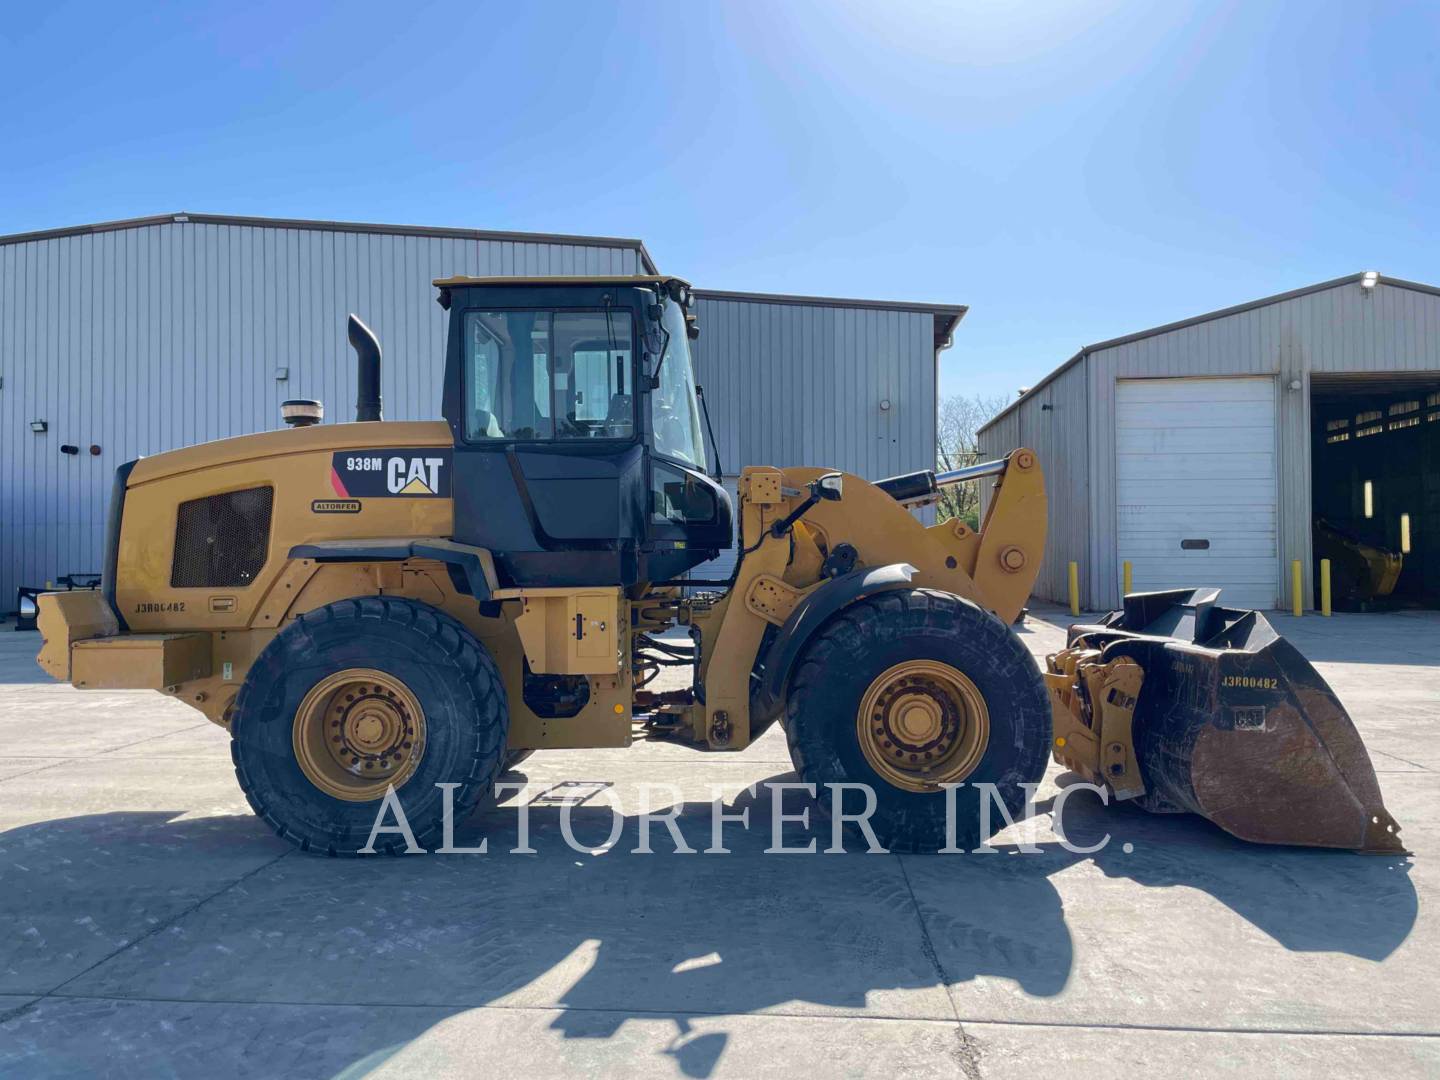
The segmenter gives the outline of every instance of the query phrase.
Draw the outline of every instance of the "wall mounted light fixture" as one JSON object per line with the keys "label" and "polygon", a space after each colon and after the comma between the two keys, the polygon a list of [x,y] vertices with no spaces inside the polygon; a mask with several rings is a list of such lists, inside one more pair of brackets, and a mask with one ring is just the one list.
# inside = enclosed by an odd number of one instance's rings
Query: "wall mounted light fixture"
{"label": "wall mounted light fixture", "polygon": [[30,429],[36,433],[45,433],[48,429],[48,424],[46,420],[42,419],[35,419],[30,422]]}

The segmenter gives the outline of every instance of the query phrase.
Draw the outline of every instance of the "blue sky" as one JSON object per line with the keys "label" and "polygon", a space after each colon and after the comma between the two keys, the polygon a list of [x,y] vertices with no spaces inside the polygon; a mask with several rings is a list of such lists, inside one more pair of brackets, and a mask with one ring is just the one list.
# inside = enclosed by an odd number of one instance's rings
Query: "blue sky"
{"label": "blue sky", "polygon": [[950,2],[651,4],[623,3],[8,5],[0,27],[0,233],[178,210],[641,236],[662,268],[716,288],[969,303],[971,309],[941,367],[943,392],[1008,393],[1037,379],[1085,343],[1362,269],[1440,284],[1440,3]]}

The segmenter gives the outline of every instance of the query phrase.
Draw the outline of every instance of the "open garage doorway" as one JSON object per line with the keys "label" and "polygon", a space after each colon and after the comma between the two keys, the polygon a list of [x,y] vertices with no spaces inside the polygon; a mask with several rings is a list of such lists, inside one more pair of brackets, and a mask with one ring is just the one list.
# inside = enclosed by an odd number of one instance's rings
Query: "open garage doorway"
{"label": "open garage doorway", "polygon": [[1319,598],[1321,559],[1331,560],[1333,606],[1340,611],[1440,608],[1440,372],[1424,373],[1311,376],[1312,535],[1315,595]]}

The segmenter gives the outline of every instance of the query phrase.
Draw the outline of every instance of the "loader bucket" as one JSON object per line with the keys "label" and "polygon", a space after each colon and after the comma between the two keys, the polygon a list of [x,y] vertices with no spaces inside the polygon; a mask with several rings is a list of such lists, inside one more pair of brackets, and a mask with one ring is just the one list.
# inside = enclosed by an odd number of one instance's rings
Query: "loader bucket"
{"label": "loader bucket", "polygon": [[1104,662],[1129,656],[1144,668],[1144,680],[1134,708],[1133,743],[1146,789],[1140,804],[1151,811],[1186,811],[1201,815],[1236,837],[1252,842],[1404,853],[1397,824],[1385,809],[1373,766],[1348,714],[1319,673],[1259,612],[1218,607],[1218,589],[1127,595],[1124,609],[1107,616],[1100,624],[1071,626],[1069,643],[1102,651]]}

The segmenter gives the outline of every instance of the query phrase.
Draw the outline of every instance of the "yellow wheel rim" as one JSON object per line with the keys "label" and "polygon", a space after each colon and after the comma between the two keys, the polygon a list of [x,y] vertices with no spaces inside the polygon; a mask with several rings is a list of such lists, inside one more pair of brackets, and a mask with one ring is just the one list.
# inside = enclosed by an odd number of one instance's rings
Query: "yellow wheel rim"
{"label": "yellow wheel rim", "polygon": [[874,679],[861,700],[856,719],[858,742],[868,762],[888,783],[908,791],[927,792],[939,790],[942,784],[961,781],[972,772],[985,752],[989,738],[989,717],[982,694],[968,677],[950,665],[930,660],[909,660],[893,666]]}
{"label": "yellow wheel rim", "polygon": [[342,801],[363,802],[381,798],[389,785],[399,789],[413,774],[423,756],[425,745],[425,718],[416,696],[397,678],[375,669],[346,669],[325,678],[308,692],[296,713],[293,728],[293,748],[302,773],[320,790]]}

